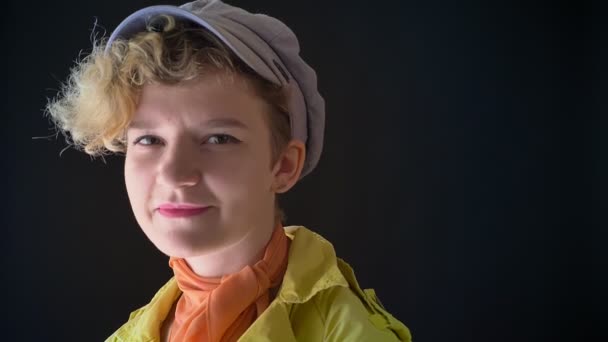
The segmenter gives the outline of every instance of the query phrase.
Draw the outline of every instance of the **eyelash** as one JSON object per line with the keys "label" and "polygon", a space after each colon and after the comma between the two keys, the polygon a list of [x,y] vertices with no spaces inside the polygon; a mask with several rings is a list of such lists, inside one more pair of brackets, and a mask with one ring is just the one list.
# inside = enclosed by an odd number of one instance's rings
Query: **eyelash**
{"label": "eyelash", "polygon": [[[144,135],[137,138],[133,141],[133,145],[137,145],[148,146],[157,145],[160,139],[158,137],[151,135]],[[209,139],[217,137],[221,137],[227,139],[227,142],[223,143],[211,143],[214,145],[224,145],[230,143],[239,143],[240,141],[232,136],[227,134],[213,134],[208,137],[205,141],[205,142],[209,141]],[[143,144],[140,143],[141,139],[142,140],[147,138],[150,138],[156,141],[157,143]]]}

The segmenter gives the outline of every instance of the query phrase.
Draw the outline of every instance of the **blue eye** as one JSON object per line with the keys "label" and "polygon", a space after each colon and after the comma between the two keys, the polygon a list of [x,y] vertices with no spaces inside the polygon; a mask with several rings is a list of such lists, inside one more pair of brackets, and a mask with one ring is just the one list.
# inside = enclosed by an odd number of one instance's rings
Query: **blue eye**
{"label": "blue eye", "polygon": [[135,145],[139,144],[140,145],[148,146],[149,145],[154,145],[159,143],[159,139],[153,136],[149,135],[145,135],[134,139],[136,140],[132,143]]}
{"label": "blue eye", "polygon": [[209,137],[210,138],[206,141],[212,144],[222,144],[233,143],[237,143],[240,141],[235,138],[229,135],[225,134],[217,134]]}

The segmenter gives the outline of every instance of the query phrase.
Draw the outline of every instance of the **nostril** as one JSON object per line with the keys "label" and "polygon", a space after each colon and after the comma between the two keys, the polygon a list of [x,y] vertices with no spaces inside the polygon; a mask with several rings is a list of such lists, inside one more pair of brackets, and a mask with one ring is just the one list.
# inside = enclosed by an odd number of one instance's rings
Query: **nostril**
{"label": "nostril", "polygon": [[202,173],[196,168],[191,165],[179,167],[175,165],[166,165],[159,170],[157,178],[159,183],[166,186],[171,187],[177,187],[192,186],[197,184],[201,182],[202,178]]}

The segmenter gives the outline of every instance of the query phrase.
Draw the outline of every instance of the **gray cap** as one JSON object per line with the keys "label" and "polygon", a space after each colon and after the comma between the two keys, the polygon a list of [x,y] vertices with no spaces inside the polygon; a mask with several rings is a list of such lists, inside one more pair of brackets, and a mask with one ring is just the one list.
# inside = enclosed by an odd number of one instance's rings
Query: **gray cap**
{"label": "gray cap", "polygon": [[297,38],[290,28],[277,19],[263,14],[254,14],[237,7],[226,4],[219,0],[198,0],[177,7],[166,5],[152,6],[136,11],[120,23],[109,38],[108,47],[116,38],[127,39],[137,33],[145,30],[146,26],[154,16],[164,14],[171,15],[180,20],[187,20],[198,24],[207,29],[220,39],[244,62],[262,77],[276,84],[287,87],[290,95],[289,110],[292,138],[300,140],[306,144],[307,153],[300,179],[311,172],[317,164],[322,151],[325,121],[325,103],[317,88],[316,72],[299,56],[299,44]]}

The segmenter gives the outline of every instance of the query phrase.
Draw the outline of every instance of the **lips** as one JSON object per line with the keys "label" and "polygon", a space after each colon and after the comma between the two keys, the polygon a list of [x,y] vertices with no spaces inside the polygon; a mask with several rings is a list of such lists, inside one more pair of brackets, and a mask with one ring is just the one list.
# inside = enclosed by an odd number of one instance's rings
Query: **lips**
{"label": "lips", "polygon": [[158,207],[158,212],[162,215],[169,218],[188,217],[200,215],[212,207],[206,207],[187,204],[163,204]]}

